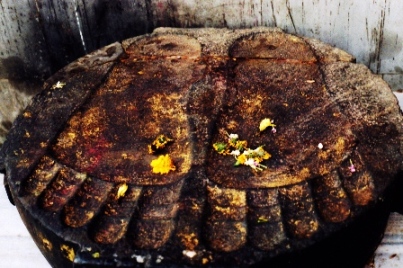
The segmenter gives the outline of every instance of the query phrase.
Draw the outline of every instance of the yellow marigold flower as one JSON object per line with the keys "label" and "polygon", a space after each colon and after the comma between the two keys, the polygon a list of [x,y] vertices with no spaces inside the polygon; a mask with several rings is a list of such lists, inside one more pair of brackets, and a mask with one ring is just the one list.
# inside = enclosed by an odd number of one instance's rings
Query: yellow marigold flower
{"label": "yellow marigold flower", "polygon": [[235,145],[234,147],[238,150],[243,150],[247,148],[247,141],[245,140],[239,140],[241,141],[236,141]]}
{"label": "yellow marigold flower", "polygon": [[271,156],[268,152],[263,149],[263,146],[260,146],[254,150],[260,160],[259,162],[261,162],[261,161],[269,159]]}
{"label": "yellow marigold flower", "polygon": [[[239,140],[238,134],[227,134],[228,136],[227,143],[221,142],[217,142],[212,145],[216,152],[223,155],[232,155],[236,160],[234,166],[246,165],[250,167],[256,171],[261,171],[268,167],[260,163],[272,157],[271,155],[260,146],[255,149],[251,149],[247,147],[247,140]],[[261,121],[261,131],[270,126],[272,127],[272,133],[275,125],[272,120],[267,118]]]}
{"label": "yellow marigold flower", "polygon": [[248,159],[246,155],[244,154],[239,155],[236,159],[237,159],[237,160],[235,164],[237,166],[245,163],[247,160]]}
{"label": "yellow marigold flower", "polygon": [[268,127],[272,127],[274,128],[276,126],[273,121],[269,118],[264,118],[266,119],[263,119],[260,123],[259,129],[261,132],[265,130]]}
{"label": "yellow marigold flower", "polygon": [[153,169],[152,172],[155,173],[166,174],[172,171],[176,170],[176,168],[172,160],[168,154],[166,155],[161,155],[156,159],[152,160],[150,164]]}

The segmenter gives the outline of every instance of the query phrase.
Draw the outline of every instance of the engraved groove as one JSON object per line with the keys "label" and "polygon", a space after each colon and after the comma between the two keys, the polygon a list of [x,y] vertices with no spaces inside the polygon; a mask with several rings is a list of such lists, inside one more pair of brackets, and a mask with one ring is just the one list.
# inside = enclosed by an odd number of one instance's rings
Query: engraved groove
{"label": "engraved groove", "polygon": [[[375,188],[374,181],[372,175],[369,171],[369,167],[364,163],[363,158],[358,151],[354,151],[350,157],[350,158],[343,162],[340,168],[340,173],[343,178],[343,186],[346,191],[350,197],[351,201],[356,205],[361,206],[366,205],[370,202],[375,200]],[[353,163],[356,171],[351,173],[350,167],[351,163]]]}
{"label": "engraved groove", "polygon": [[345,220],[350,216],[351,210],[351,206],[350,201],[345,191],[342,187],[342,184],[339,176],[337,170],[335,170],[330,173],[322,177],[317,178],[313,180],[313,192],[315,196],[316,205],[319,211],[321,216],[325,221],[330,222],[341,222]]}
{"label": "engraved groove", "polygon": [[204,237],[203,239],[205,217],[207,193],[206,187],[207,179],[204,173],[194,174],[184,181],[179,202],[179,207],[177,221],[177,225],[175,233],[174,240],[182,248],[186,250],[194,250],[199,246],[204,246]]}
{"label": "engraved groove", "polygon": [[54,160],[47,156],[43,156],[40,160],[36,168],[32,174],[28,178],[24,183],[23,189],[25,194],[31,194],[36,197],[37,197],[44,191],[47,186],[60,170],[62,166]]}
{"label": "engraved groove", "polygon": [[372,176],[367,170],[362,172],[358,172],[349,178],[344,181],[344,187],[348,192],[350,194],[351,198],[355,205],[362,206],[367,205],[375,199],[375,194],[374,189],[375,187]]}
{"label": "engraved groove", "polygon": [[137,206],[137,202],[141,194],[142,187],[129,187],[127,191],[123,197],[119,197],[118,194],[120,184],[110,192],[110,201],[105,206],[102,212],[96,222],[93,230],[94,234],[93,237],[96,242],[103,244],[111,244],[115,243],[122,238],[126,234],[129,224],[129,222]]}
{"label": "engraved groove", "polygon": [[66,167],[62,167],[57,175],[47,188],[43,193],[42,200],[42,206],[47,210],[56,212],[62,209],[73,196],[79,188],[82,183],[86,180],[87,176],[83,173],[79,173],[73,170]]}
{"label": "engraved groove", "polygon": [[113,188],[113,184],[108,182],[91,177],[88,177],[77,192],[77,193],[71,200],[64,208],[64,223],[69,226],[75,228],[80,227],[88,223],[95,215],[99,210],[107,198],[109,193]]}

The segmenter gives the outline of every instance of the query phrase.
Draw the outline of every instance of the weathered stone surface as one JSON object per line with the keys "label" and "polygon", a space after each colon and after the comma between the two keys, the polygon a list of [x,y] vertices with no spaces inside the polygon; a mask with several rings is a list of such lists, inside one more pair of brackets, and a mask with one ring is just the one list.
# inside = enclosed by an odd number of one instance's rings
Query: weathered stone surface
{"label": "weathered stone surface", "polygon": [[[135,265],[143,257],[152,265],[237,265],[244,266],[304,248],[347,226],[382,198],[385,190],[393,181],[402,164],[402,118],[396,99],[387,84],[363,66],[354,64],[354,58],[345,52],[315,40],[294,36],[272,28],[259,28],[240,30],[216,29],[181,29],[161,28],[152,34],[133,38],[107,47],[69,65],[48,80],[44,89],[17,119],[1,151],[0,164],[6,171],[7,182],[17,205],[26,217],[35,219],[39,231],[51,236],[55,243],[69,244],[62,250],[70,261],[104,263],[118,259],[123,263]],[[227,154],[218,153],[214,148],[241,140]],[[44,254],[54,263],[68,266],[69,260],[55,260],[56,253],[44,250]],[[266,118],[275,126],[259,130],[259,124]],[[237,150],[254,164],[247,165],[235,154]],[[254,159],[246,155],[256,148]]]}

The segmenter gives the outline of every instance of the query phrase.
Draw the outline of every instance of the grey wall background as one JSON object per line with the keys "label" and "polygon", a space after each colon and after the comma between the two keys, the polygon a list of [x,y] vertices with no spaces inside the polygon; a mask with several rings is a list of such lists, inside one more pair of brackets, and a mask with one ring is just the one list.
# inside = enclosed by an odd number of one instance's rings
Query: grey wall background
{"label": "grey wall background", "polygon": [[20,109],[26,105],[29,96],[38,90],[43,80],[68,63],[83,55],[107,44],[134,36],[150,32],[157,27],[225,27],[234,28],[260,26],[275,26],[281,28],[287,32],[317,38],[347,51],[355,56],[358,62],[367,65],[372,71],[381,75],[395,89],[403,89],[403,1],[396,0],[259,0],[122,0],[0,0],[0,144],[5,132]]}
{"label": "grey wall background", "polygon": [[233,28],[259,26],[277,26],[288,32],[317,38],[343,49],[355,55],[358,61],[367,65],[375,72],[384,75],[386,79],[398,87],[402,87],[403,59],[402,47],[403,43],[403,2],[398,0],[347,1],[343,0],[236,0],[229,1],[219,0],[116,0],[112,1],[104,0],[1,0],[0,5],[0,47],[1,75],[16,75],[30,79],[44,78],[78,57],[100,47],[115,41],[150,32],[157,27],[228,27]]}

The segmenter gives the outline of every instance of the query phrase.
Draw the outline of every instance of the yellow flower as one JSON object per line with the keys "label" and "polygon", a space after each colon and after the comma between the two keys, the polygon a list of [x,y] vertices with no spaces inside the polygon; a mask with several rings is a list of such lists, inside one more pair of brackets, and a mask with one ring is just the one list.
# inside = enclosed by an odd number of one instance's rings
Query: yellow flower
{"label": "yellow flower", "polygon": [[239,155],[236,159],[237,159],[237,160],[235,164],[237,166],[245,163],[247,160],[248,159],[246,155],[244,154]]}
{"label": "yellow flower", "polygon": [[166,174],[172,171],[176,170],[176,168],[172,160],[168,154],[166,155],[161,155],[156,159],[152,160],[150,164],[153,169],[152,172],[157,174],[158,173],[162,174]]}
{"label": "yellow flower", "polygon": [[241,141],[236,141],[235,146],[234,145],[235,149],[239,150],[243,150],[247,148],[247,141],[243,140],[239,140]]}
{"label": "yellow flower", "polygon": [[257,221],[259,223],[266,223],[270,220],[265,216],[260,216]]}
{"label": "yellow flower", "polygon": [[165,148],[167,144],[172,142],[174,140],[168,137],[163,134],[161,134],[153,141],[151,145],[148,145],[148,150],[150,154],[152,154]]}
{"label": "yellow flower", "polygon": [[128,185],[125,183],[121,184],[118,187],[116,198],[117,199],[118,199],[125,196],[125,194],[128,189]]}
{"label": "yellow flower", "polygon": [[260,163],[261,161],[269,159],[271,156],[268,152],[263,149],[263,146],[260,146],[254,150],[259,160]]}
{"label": "yellow flower", "polygon": [[154,154],[155,152],[152,146],[153,145],[148,145],[148,150],[149,154]]}
{"label": "yellow flower", "polygon": [[276,126],[273,121],[269,118],[264,118],[266,119],[263,119],[260,123],[259,129],[261,132],[265,130],[268,127],[272,127],[274,128]]}
{"label": "yellow flower", "polygon": [[[247,148],[247,140],[239,140],[238,134],[228,134],[227,143],[221,142],[217,142],[213,144],[213,148],[220,154],[225,155],[232,155],[236,160],[234,166],[246,165],[257,171],[261,171],[268,167],[260,163],[272,157],[271,155],[260,146],[254,149]],[[269,126],[271,126],[273,132],[275,126],[272,120],[267,118],[262,120],[260,128],[262,131]]]}
{"label": "yellow flower", "polygon": [[226,144],[221,142],[218,142],[213,144],[213,148],[220,154],[226,154],[227,150],[226,151],[227,147],[226,149],[227,145]]}

